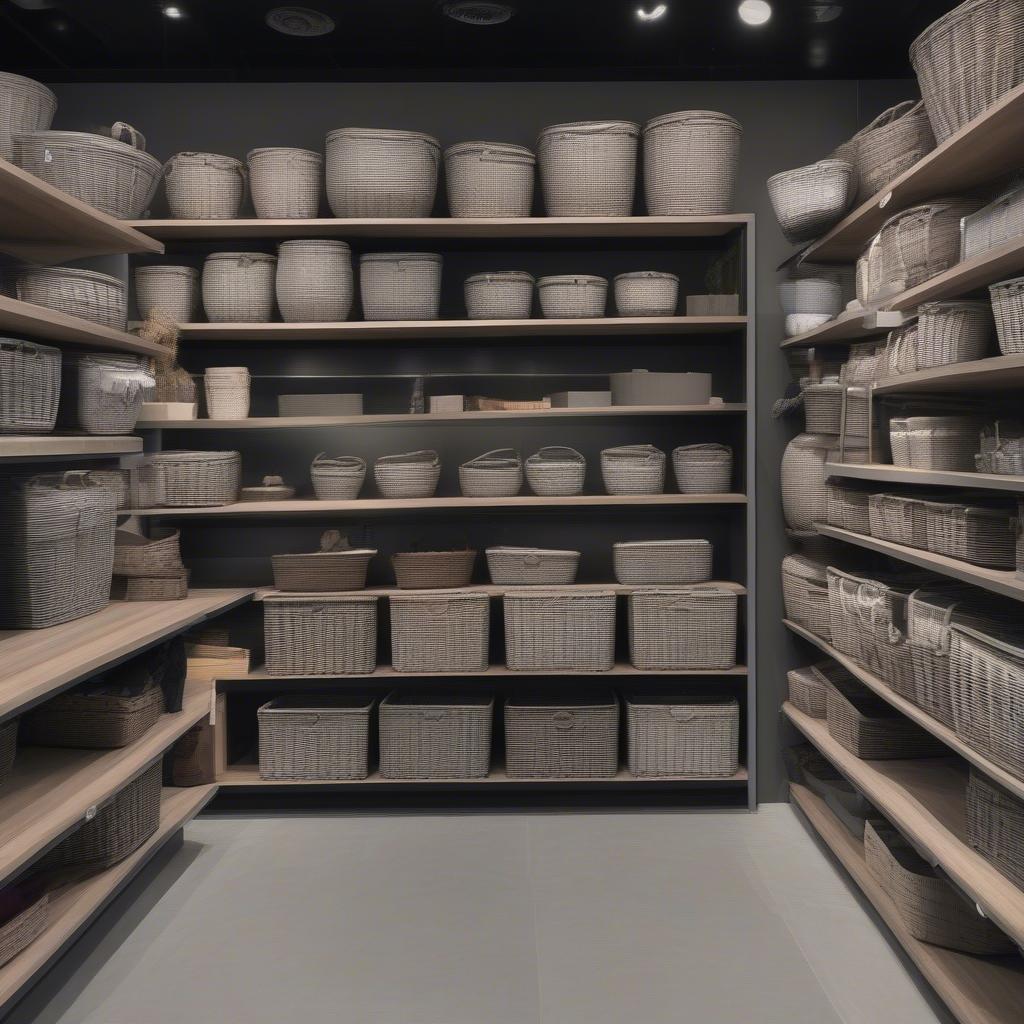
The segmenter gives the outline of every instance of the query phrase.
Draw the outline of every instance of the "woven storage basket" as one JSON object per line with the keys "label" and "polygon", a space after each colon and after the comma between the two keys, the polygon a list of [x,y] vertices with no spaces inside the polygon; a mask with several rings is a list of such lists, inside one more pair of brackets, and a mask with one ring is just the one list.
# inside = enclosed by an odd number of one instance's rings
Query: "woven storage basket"
{"label": "woven storage basket", "polygon": [[281,243],[279,247],[276,274],[276,296],[282,319],[286,322],[339,322],[347,320],[351,310],[354,288],[350,246],[339,240],[300,239]]}
{"label": "woven storage basket", "polygon": [[920,941],[974,955],[990,955],[1014,952],[1016,948],[1011,940],[990,921],[979,914],[974,905],[963,897],[921,857],[898,831],[882,819],[874,818],[867,821],[864,832],[864,850],[868,868],[895,905],[899,916],[910,933]]}
{"label": "woven storage basket", "polygon": [[710,541],[697,539],[624,542],[613,543],[614,578],[621,584],[638,586],[683,585],[706,582],[711,579],[713,549]]}
{"label": "woven storage basket", "polygon": [[824,160],[817,163],[776,174],[768,179],[767,187],[775,214],[785,237],[792,243],[800,243],[816,238],[830,228],[842,217],[853,201],[857,187],[855,170],[851,164],[841,160]]}
{"label": "woven storage basket", "polygon": [[9,73],[0,73],[0,158],[9,161],[13,159],[13,136],[21,133],[48,130],[57,107],[57,99],[53,92],[42,84],[29,78]]}
{"label": "woven storage basket", "polygon": [[841,429],[843,397],[844,389],[836,379],[815,383],[807,383],[803,389],[805,420],[805,429],[808,434],[827,435],[838,435]]}
{"label": "woven storage basket", "polygon": [[993,306],[983,301],[928,302],[918,308],[916,370],[943,365],[980,359],[988,354],[993,333]]}
{"label": "woven storage basket", "polygon": [[648,215],[656,216],[685,216],[726,214],[733,212],[742,132],[741,125],[728,115],[712,111],[694,110],[668,113],[649,120],[643,127],[644,188]]}
{"label": "woven storage basket", "polygon": [[329,132],[326,139],[326,189],[328,202],[335,218],[414,218],[430,216],[435,197],[440,159],[440,146],[436,139],[420,132],[383,129],[342,128]]}
{"label": "woven storage basket", "polygon": [[592,275],[557,275],[540,278],[537,283],[538,294],[544,317],[553,319],[600,318],[605,315],[608,282],[605,278]]}
{"label": "woven storage basket", "polygon": [[50,433],[56,422],[61,382],[61,351],[55,348],[17,339],[0,337],[0,434],[17,434]]}
{"label": "woven storage basket", "polygon": [[66,267],[28,267],[18,272],[16,285],[17,299],[122,331],[126,325],[127,307],[126,288],[121,280],[110,275],[82,269]]}
{"label": "woven storage basket", "polygon": [[961,224],[961,260],[972,259],[1018,238],[1024,234],[1024,185],[1018,181],[994,200],[974,213],[964,217]]}
{"label": "woven storage basket", "polygon": [[711,697],[686,697],[638,696],[626,698],[629,772],[638,777],[679,776],[698,778],[724,778],[734,776],[738,770],[739,730],[739,707],[737,701]]}
{"label": "woven storage basket", "polygon": [[71,418],[73,409],[77,414],[77,425],[90,435],[122,435],[131,433],[139,417],[146,390],[154,386],[156,379],[143,366],[137,357],[109,354],[85,354],[72,357],[67,355],[63,361],[63,396],[65,413]]}
{"label": "woven storage basket", "polygon": [[115,577],[111,596],[117,599],[127,601],[159,601],[184,600],[188,595],[188,572],[183,568],[176,577]]}
{"label": "woven storage basket", "polygon": [[907,468],[911,467],[911,461],[909,439],[909,431],[906,417],[897,417],[891,419],[889,423],[889,444],[891,453],[892,465]]}
{"label": "woven storage basket", "polygon": [[614,667],[615,592],[599,590],[552,589],[542,591],[520,592],[509,591],[503,597],[505,632],[506,664],[512,671],[565,671],[598,672],[609,671]]}
{"label": "woven storage basket", "polygon": [[210,367],[205,371],[204,379],[207,413],[210,419],[239,420],[248,418],[250,403],[250,374],[246,367]]}
{"label": "woven storage basket", "polygon": [[392,659],[393,668],[399,672],[424,672],[429,673],[482,672],[488,667],[489,599],[485,594],[451,590],[425,590],[419,593],[390,596]]}
{"label": "woven storage basket", "polygon": [[473,141],[456,144],[445,150],[444,157],[449,209],[452,217],[488,218],[529,217],[532,207],[536,158],[528,148],[510,144]]}
{"label": "woven storage basket", "polygon": [[1016,514],[1006,507],[998,508],[947,502],[924,502],[928,550],[955,559],[995,569],[1014,569],[1016,564],[1016,542],[1020,525]]}
{"label": "woven storage basket", "polygon": [[541,496],[569,496],[581,494],[584,487],[586,468],[586,461],[583,455],[572,448],[561,446],[547,446],[525,459],[525,477],[534,493]]}
{"label": "woven storage basket", "polygon": [[412,551],[395,553],[391,558],[398,588],[413,590],[455,588],[467,587],[471,582],[477,551],[469,548],[461,550],[437,551]]}
{"label": "woven storage basket", "polygon": [[802,434],[792,440],[786,448],[781,465],[782,501],[786,525],[792,530],[809,531],[815,522],[827,522],[828,492],[825,466],[837,438],[830,435]]}
{"label": "woven storage basket", "polygon": [[261,706],[257,713],[259,729],[259,773],[263,780],[332,780],[365,779],[368,774],[369,729],[373,700],[356,696],[330,695],[313,697],[291,696],[278,698]]}
{"label": "woven storage basket", "polygon": [[494,698],[477,694],[468,694],[435,696],[391,693],[381,701],[379,708],[380,776],[391,779],[442,779],[486,777],[489,771]]}
{"label": "woven storage basket", "polygon": [[830,321],[833,317],[826,314],[792,314],[786,316],[784,320],[784,334],[788,338],[800,335],[815,329]]}
{"label": "woven storage basket", "polygon": [[983,426],[980,439],[980,453],[976,456],[975,463],[977,471],[1006,475],[1024,475],[1024,427],[1018,420],[998,420]]}
{"label": "woven storage basket", "polygon": [[310,553],[288,554],[276,554],[271,557],[275,586],[278,590],[293,592],[329,592],[361,590],[365,588],[369,563],[377,553],[376,549],[340,547],[341,537],[329,530],[321,539],[321,550]]}
{"label": "woven storage basket", "polygon": [[614,279],[614,295],[617,315],[624,317],[670,317],[675,315],[678,303],[679,278],[675,274],[653,271],[640,271],[616,275]]}
{"label": "woven storage basket", "polygon": [[1024,353],[1024,277],[1019,277],[991,285],[989,288],[1000,352],[1005,355]]}
{"label": "woven storage basket", "polygon": [[734,591],[712,586],[695,586],[687,588],[659,590],[638,590],[628,597],[630,653],[632,665],[640,670],[702,670],[725,671],[736,666],[737,609],[738,599]]}
{"label": "woven storage basket", "polygon": [[827,496],[827,523],[832,526],[864,535],[871,535],[869,504],[872,496],[868,491],[858,486],[831,481],[826,484]]}
{"label": "woven storage basket", "polygon": [[559,586],[573,584],[576,579],[581,553],[577,551],[502,546],[485,549],[492,584],[502,586],[531,585]]}
{"label": "woven storage basket", "polygon": [[[144,151],[144,141],[135,130],[119,122],[111,130],[116,137],[107,137],[90,133],[66,131],[38,131],[14,135],[14,163],[42,180],[113,217],[121,219],[139,219],[147,209],[156,190],[162,171],[160,162]],[[138,145],[128,143],[120,138],[135,140]]]}
{"label": "woven storage basket", "polygon": [[376,666],[377,644],[377,599],[371,596],[341,595],[324,595],[310,598],[268,596],[264,600],[264,638],[267,672],[272,676],[312,675],[319,676],[372,674]]}
{"label": "woven storage basket", "polygon": [[523,481],[522,459],[519,453],[512,449],[497,449],[483,454],[459,466],[460,487],[463,495],[470,497],[497,497],[514,496],[521,490]]}
{"label": "woven storage basket", "polygon": [[504,709],[506,773],[510,778],[611,778],[618,773],[619,706],[617,699],[611,692],[590,697],[519,696],[506,698]]}
{"label": "woven storage basket", "polygon": [[1024,890],[1024,802],[972,767],[966,792],[967,822],[967,835],[969,844],[1020,888]]}
{"label": "woven storage basket", "polygon": [[975,467],[974,455],[979,451],[979,439],[982,424],[980,418],[967,416],[923,416],[906,418],[910,467],[920,469],[971,472]]}
{"label": "woven storage basket", "polygon": [[935,139],[923,102],[903,101],[884,111],[854,138],[854,162],[862,196],[866,198],[874,196],[925,156],[935,147]]}
{"label": "woven storage basket", "polygon": [[[0,969],[11,961],[46,930],[49,917],[49,894],[39,887],[25,888],[25,894],[15,905],[21,908],[15,911],[14,915],[0,922]],[[5,907],[11,905],[12,901],[5,891],[6,886],[0,892]]]}
{"label": "woven storage basket", "polygon": [[916,371],[919,367],[918,362],[920,357],[918,337],[919,321],[915,320],[888,333],[878,366],[878,378],[881,380]]}
{"label": "woven storage basket", "polygon": [[430,497],[435,494],[440,477],[441,467],[438,452],[431,450],[413,452],[379,457],[374,464],[374,474],[377,487],[383,497],[392,498],[417,498]]}
{"label": "woven storage basket", "polygon": [[195,268],[186,266],[152,265],[136,267],[135,272],[135,298],[140,317],[146,320],[158,312],[178,323],[187,323],[196,320],[200,305],[199,274]]}
{"label": "woven storage basket", "polygon": [[192,787],[211,784],[216,781],[213,765],[213,749],[212,728],[206,723],[200,723],[189,730],[175,742],[168,756],[169,762],[170,785],[182,787]]}
{"label": "woven storage basket", "polygon": [[251,150],[247,156],[250,190],[257,219],[309,219],[317,216],[323,191],[323,158],[321,154],[310,150],[287,147],[268,147]]}
{"label": "woven storage basket", "polygon": [[603,450],[601,454],[601,469],[604,486],[609,495],[626,495],[659,494],[664,491],[666,454],[652,445],[627,445]]}
{"label": "woven storage basket", "polygon": [[466,279],[464,286],[464,296],[468,317],[475,320],[524,319],[530,318],[535,280],[529,273],[517,271],[507,271],[492,273],[478,273]]}
{"label": "woven storage basket", "polygon": [[440,255],[427,253],[369,253],[360,256],[360,289],[364,319],[371,321],[433,320],[438,318],[440,303],[440,291],[443,259]]}
{"label": "woven storage basket", "polygon": [[320,453],[314,459],[311,465],[310,473],[316,497],[320,500],[357,500],[366,475],[366,463],[362,458],[355,456],[328,457],[325,453]]}
{"label": "woven storage basket", "polygon": [[9,776],[16,757],[18,731],[19,727],[19,718],[14,718],[0,725],[0,786],[4,783]]}
{"label": "woven storage basket", "polygon": [[635,186],[639,125],[625,121],[594,121],[559,124],[542,129],[536,146],[545,206],[548,217],[623,217],[632,214]]}
{"label": "woven storage basket", "polygon": [[180,533],[176,529],[156,527],[148,538],[121,528],[116,531],[113,564],[114,575],[145,577],[179,577],[183,567],[180,552]]}
{"label": "woven storage basket", "polygon": [[246,191],[247,175],[245,164],[234,158],[218,154],[195,152],[181,152],[171,157],[164,166],[163,177],[168,204],[172,219],[237,219]]}
{"label": "woven storage basket", "polygon": [[167,507],[210,507],[235,503],[238,497],[241,468],[240,453],[231,451],[203,451],[170,450],[156,453],[150,457],[157,474],[157,492]]}
{"label": "woven storage basket", "polygon": [[725,493],[730,489],[732,479],[733,455],[731,447],[713,443],[681,446],[673,450],[672,456],[673,468],[677,487],[682,494]]}
{"label": "woven storage basket", "polygon": [[204,262],[202,277],[202,298],[205,311],[210,322],[263,323],[270,321],[274,310],[276,256],[255,252],[224,252],[210,254]]}
{"label": "woven storage basket", "polygon": [[839,448],[866,448],[869,426],[869,386],[849,386],[843,385],[842,425]]}
{"label": "woven storage basket", "polygon": [[[788,691],[788,699],[799,711],[813,718],[824,719],[826,715],[826,676],[819,670],[819,664],[791,670],[787,673]],[[820,666],[825,667],[832,663],[824,662]]]}
{"label": "woven storage basket", "polygon": [[831,631],[826,566],[801,554],[789,554],[783,559],[781,570],[783,597],[786,617],[826,640],[831,640]]}
{"label": "woven storage basket", "polygon": [[821,315],[830,319],[838,316],[842,309],[842,290],[839,274],[817,274],[800,276],[780,282],[778,286],[780,302],[785,315]]}
{"label": "woven storage basket", "polygon": [[44,628],[92,614],[107,605],[110,590],[114,547],[115,519],[114,495],[108,489],[91,481],[87,472],[77,471],[16,481],[5,480],[0,488],[0,562],[5,567],[0,577],[0,622],[3,628]]}

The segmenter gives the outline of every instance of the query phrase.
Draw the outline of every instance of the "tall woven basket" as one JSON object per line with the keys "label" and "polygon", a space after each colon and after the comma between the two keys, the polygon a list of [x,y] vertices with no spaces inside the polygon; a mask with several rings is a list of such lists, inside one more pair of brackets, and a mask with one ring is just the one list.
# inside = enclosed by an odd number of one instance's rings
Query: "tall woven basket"
{"label": "tall woven basket", "polygon": [[195,321],[200,306],[199,273],[194,267],[167,265],[138,266],[135,270],[135,300],[141,317],[146,320],[158,312],[175,322],[184,323]]}
{"label": "tall woven basket", "polygon": [[143,368],[138,357],[113,354],[90,354],[71,358],[65,357],[63,385],[66,410],[69,414],[73,408],[77,413],[77,425],[92,435],[121,435],[130,433],[134,428],[140,414],[146,391],[155,385],[155,378]]}
{"label": "tall woven basket", "polygon": [[204,262],[202,278],[202,298],[207,317],[212,322],[264,323],[270,321],[274,308],[276,257],[260,252],[223,252],[210,254]]}
{"label": "tall woven basket", "polygon": [[528,217],[532,209],[536,156],[527,148],[510,144],[472,141],[448,147],[444,154],[449,210],[453,217],[485,218]]}
{"label": "tall woven basket", "polygon": [[283,242],[279,247],[276,274],[276,298],[282,319],[286,322],[338,322],[347,320],[351,311],[354,289],[350,247],[346,242],[338,240],[301,239]]}
{"label": "tall woven basket", "polygon": [[246,193],[247,175],[245,164],[234,158],[218,154],[195,152],[181,152],[171,157],[164,166],[164,184],[171,216],[180,219],[236,219]]}
{"label": "tall woven basket", "polygon": [[371,321],[400,321],[433,320],[438,318],[440,306],[440,291],[443,259],[441,255],[428,253],[370,253],[360,256],[360,291],[364,319]]}
{"label": "tall woven basket", "polygon": [[210,419],[219,420],[240,420],[248,418],[250,403],[250,375],[247,367],[210,367],[205,371],[204,378],[207,412]]}
{"label": "tall woven basket", "polygon": [[13,136],[25,132],[44,131],[49,129],[57,107],[57,98],[51,90],[42,84],[29,78],[9,73],[0,73],[0,158],[9,161],[13,160]]}
{"label": "tall woven basket", "polygon": [[323,156],[319,152],[289,147],[267,147],[251,150],[247,156],[250,190],[257,219],[308,219],[317,217],[324,188]]}

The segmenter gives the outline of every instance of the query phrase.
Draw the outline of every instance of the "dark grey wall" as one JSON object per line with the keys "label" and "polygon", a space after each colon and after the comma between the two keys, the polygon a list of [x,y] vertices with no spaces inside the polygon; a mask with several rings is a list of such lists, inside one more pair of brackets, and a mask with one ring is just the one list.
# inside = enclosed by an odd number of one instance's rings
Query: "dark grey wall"
{"label": "dark grey wall", "polygon": [[[886,106],[915,93],[915,82],[546,83],[288,84],[73,85],[56,87],[60,102],[55,128],[84,128],[123,119],[144,130],[152,153],[163,159],[180,150],[208,150],[242,157],[250,147],[291,144],[321,150],[328,129],[348,125],[414,128],[435,134],[444,145],[477,137],[532,145],[541,126],[562,121],[615,118],[639,121],[673,109],[706,108],[728,112],[745,126],[737,208],[757,214],[757,551],[759,799],[782,800],[785,793],[779,747],[784,734],[778,712],[785,688],[785,669],[804,655],[782,629],[778,566],[786,548],[779,500],[778,467],[783,447],[795,427],[770,420],[770,408],[789,378],[779,347],[783,321],[777,304],[775,267],[791,250],[775,223],[763,183],[771,173],[821,158]],[[606,435],[595,428],[595,446]],[[623,361],[638,366],[632,351]],[[612,259],[592,253],[587,258]]]}

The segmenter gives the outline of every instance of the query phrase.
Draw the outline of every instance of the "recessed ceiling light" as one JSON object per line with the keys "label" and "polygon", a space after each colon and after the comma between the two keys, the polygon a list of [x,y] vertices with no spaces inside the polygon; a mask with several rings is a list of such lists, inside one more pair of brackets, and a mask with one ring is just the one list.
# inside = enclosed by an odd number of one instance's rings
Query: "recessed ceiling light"
{"label": "recessed ceiling light", "polygon": [[165,17],[174,20],[179,20],[185,17],[184,11],[180,7],[172,5],[162,7],[162,11]]}
{"label": "recessed ceiling light", "polygon": [[844,10],[841,4],[815,3],[808,8],[808,15],[809,19],[812,23],[821,24],[829,23],[839,18]]}
{"label": "recessed ceiling light", "polygon": [[314,37],[326,35],[334,31],[336,23],[329,16],[313,9],[302,7],[280,7],[270,10],[265,17],[265,22],[272,29],[282,34],[297,37]]}
{"label": "recessed ceiling light", "polygon": [[668,10],[667,4],[659,4],[649,10],[642,7],[636,10],[636,16],[642,22],[650,22],[658,20],[664,16]]}
{"label": "recessed ceiling light", "polygon": [[446,16],[461,23],[480,26],[492,26],[502,24],[509,21],[515,13],[515,8],[508,4],[483,0],[454,0],[443,4],[442,9]]}
{"label": "recessed ceiling light", "polygon": [[742,0],[738,8],[739,17],[745,23],[751,26],[761,26],[768,22],[772,15],[772,9],[767,0]]}

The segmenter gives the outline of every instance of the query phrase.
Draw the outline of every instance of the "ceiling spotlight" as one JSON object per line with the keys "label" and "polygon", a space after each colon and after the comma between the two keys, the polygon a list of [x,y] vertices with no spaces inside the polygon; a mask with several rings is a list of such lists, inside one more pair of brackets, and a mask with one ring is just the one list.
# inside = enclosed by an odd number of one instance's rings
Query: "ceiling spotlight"
{"label": "ceiling spotlight", "polygon": [[822,24],[829,23],[838,19],[844,10],[841,4],[815,3],[808,8],[808,16],[810,21],[815,24]]}
{"label": "ceiling spotlight", "polygon": [[162,12],[164,16],[172,20],[179,20],[185,17],[184,12],[180,7],[172,5],[162,7]]}
{"label": "ceiling spotlight", "polygon": [[460,23],[481,26],[494,26],[508,22],[515,13],[515,8],[509,4],[487,0],[453,0],[442,5],[442,11],[448,17]]}
{"label": "ceiling spotlight", "polygon": [[667,12],[669,7],[665,4],[658,4],[649,10],[642,7],[636,10],[636,17],[642,22],[651,22],[661,19]]}
{"label": "ceiling spotlight", "polygon": [[741,20],[748,25],[757,27],[763,25],[769,21],[772,15],[771,5],[765,0],[742,0],[738,8],[738,13]]}
{"label": "ceiling spotlight", "polygon": [[335,28],[334,20],[321,12],[305,7],[278,7],[267,12],[264,22],[272,29],[282,34],[297,37],[315,37],[330,34]]}

